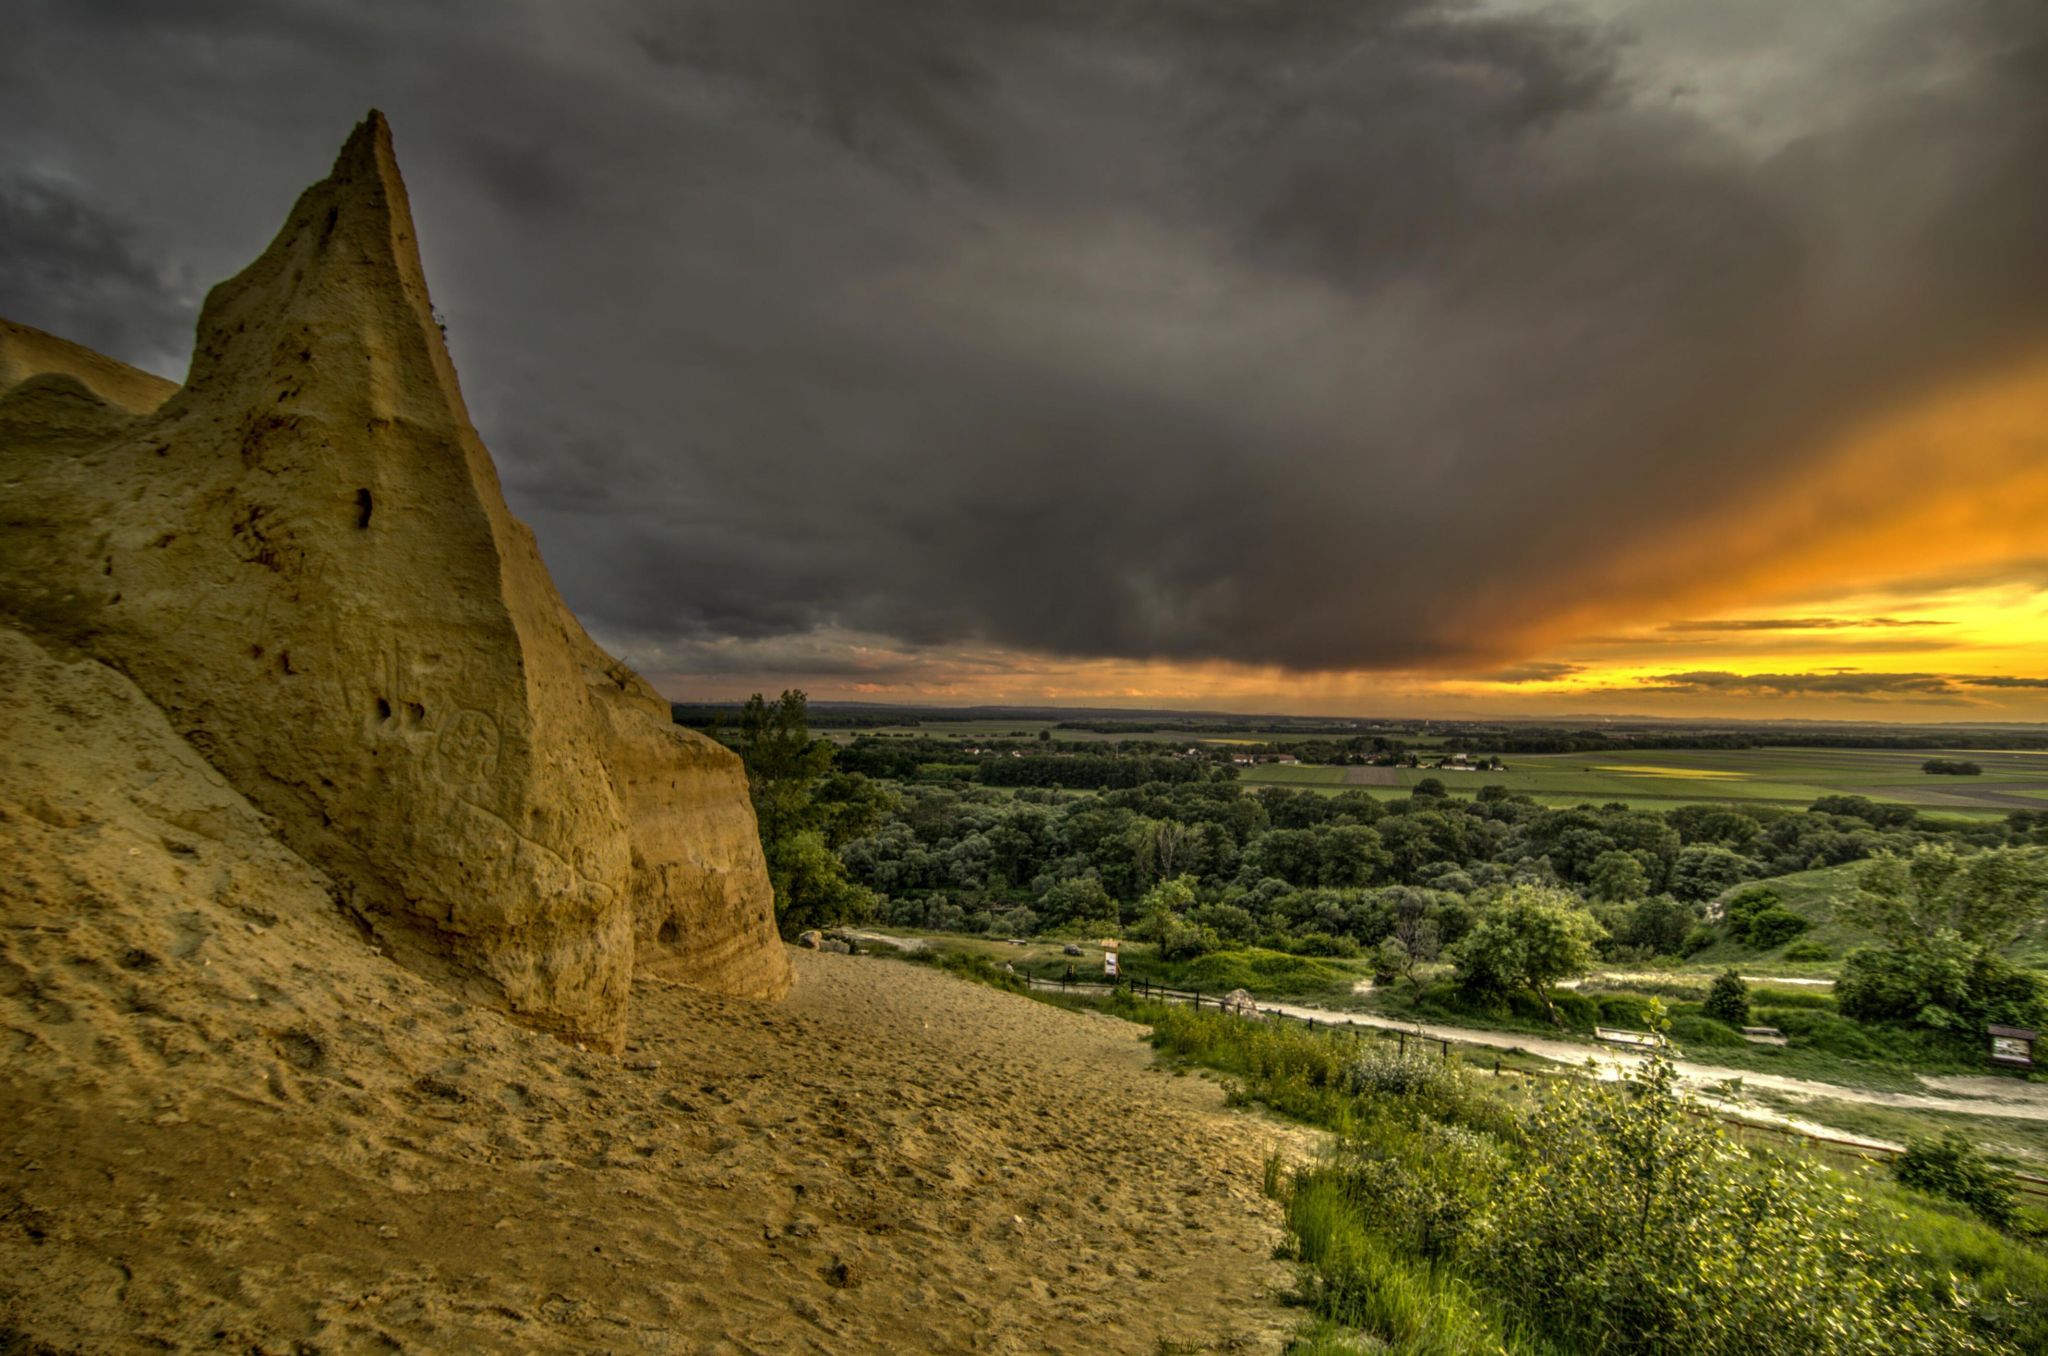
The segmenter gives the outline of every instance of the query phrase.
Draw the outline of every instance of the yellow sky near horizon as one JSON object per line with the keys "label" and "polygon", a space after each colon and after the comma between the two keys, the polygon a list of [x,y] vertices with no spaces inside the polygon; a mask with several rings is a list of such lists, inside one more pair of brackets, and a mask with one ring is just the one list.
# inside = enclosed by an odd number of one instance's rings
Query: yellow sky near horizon
{"label": "yellow sky near horizon", "polygon": [[1502,656],[1486,668],[1302,673],[1256,662],[1083,659],[967,645],[917,650],[874,636],[817,635],[810,646],[750,648],[735,640],[709,673],[665,672],[658,658],[647,665],[662,688],[677,699],[724,700],[751,690],[803,685],[813,698],[947,704],[1046,704],[1204,708],[1317,714],[1464,715],[1606,714],[1738,719],[1792,718],[1889,722],[2048,721],[2048,353],[2040,353],[1873,420],[1737,505],[1700,516],[1686,531],[1624,546],[1605,563],[1606,577],[1569,581],[1577,600],[1518,616],[1516,580],[1472,614],[1473,650]]}

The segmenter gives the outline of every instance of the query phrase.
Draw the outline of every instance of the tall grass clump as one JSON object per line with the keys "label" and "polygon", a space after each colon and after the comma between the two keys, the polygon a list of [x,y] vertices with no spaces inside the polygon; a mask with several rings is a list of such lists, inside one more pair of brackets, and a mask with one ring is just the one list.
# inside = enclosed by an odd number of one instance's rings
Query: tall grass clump
{"label": "tall grass clump", "polygon": [[2005,1356],[2039,1347],[2030,1305],[1980,1285],[1950,1263],[1969,1253],[2016,1279],[2031,1255],[1961,1218],[1942,1226],[1977,1231],[1927,1258],[1914,1241],[1935,1238],[1920,1222],[1867,1203],[1842,1176],[1798,1158],[1746,1148],[1688,1109],[1668,1059],[1654,1057],[1620,1083],[1559,1080],[1518,1113],[1454,1065],[1367,1047],[1347,1064],[1343,1088],[1356,1102],[1332,1154],[1277,1181],[1306,1294],[1325,1325],[1341,1325],[1401,1351],[1594,1352],[1616,1356],[1934,1356],[1938,1352]]}
{"label": "tall grass clump", "polygon": [[1906,1152],[1892,1165],[1895,1178],[1901,1185],[1958,1202],[1995,1227],[2009,1230],[2018,1219],[2014,1173],[1986,1158],[1960,1135],[1950,1131],[1935,1139],[1916,1139],[1909,1141]]}
{"label": "tall grass clump", "polygon": [[1699,1353],[1703,1356],[1773,1356],[1777,1353],[1949,1353],[2009,1350],[1970,1321],[1974,1288],[1956,1278],[1930,1280],[1904,1243],[1879,1241],[1866,1232],[1854,1198],[1813,1165],[1743,1148],[1685,1111],[1669,1061],[1655,1058],[1622,1083],[1568,1084],[1530,1113],[1521,1144],[1486,1215],[1472,1227],[1468,1264],[1545,1334],[1569,1348],[1618,1353]]}

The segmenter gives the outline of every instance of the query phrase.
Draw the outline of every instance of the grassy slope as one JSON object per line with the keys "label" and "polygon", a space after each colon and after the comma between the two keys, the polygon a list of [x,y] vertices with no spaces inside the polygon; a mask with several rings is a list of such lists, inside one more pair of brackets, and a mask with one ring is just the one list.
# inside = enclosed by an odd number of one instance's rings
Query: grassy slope
{"label": "grassy slope", "polygon": [[[1763,884],[1780,896],[1783,907],[1808,920],[1809,929],[1783,946],[1759,951],[1723,940],[1689,958],[1688,968],[1721,968],[1731,963],[1753,972],[1758,966],[1780,974],[1832,973],[1839,958],[1852,947],[1876,941],[1872,935],[1836,917],[1835,902],[1855,896],[1858,880],[1868,864],[1859,862],[1791,874],[1741,886],[1737,890]],[[2007,954],[2015,963],[2038,967],[2048,966],[2048,900],[2042,900],[2041,920]],[[1828,963],[1796,963],[1782,961],[1783,950],[1800,942],[1818,943],[1831,953]],[[2032,849],[2029,854],[2037,861],[2048,862],[2048,849]]]}

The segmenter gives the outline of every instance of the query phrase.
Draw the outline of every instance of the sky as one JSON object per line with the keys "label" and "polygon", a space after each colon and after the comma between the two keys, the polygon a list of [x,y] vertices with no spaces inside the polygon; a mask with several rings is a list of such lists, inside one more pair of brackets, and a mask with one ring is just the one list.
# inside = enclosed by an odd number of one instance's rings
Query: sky
{"label": "sky", "polygon": [[2048,4],[2029,0],[689,0],[11,0],[0,67],[0,313],[178,379],[204,290],[256,256],[368,107],[390,117],[432,285],[472,414],[565,596],[596,637],[681,700],[803,687],[814,699],[1206,708],[1350,715],[1637,715],[1921,722],[2048,722]]}

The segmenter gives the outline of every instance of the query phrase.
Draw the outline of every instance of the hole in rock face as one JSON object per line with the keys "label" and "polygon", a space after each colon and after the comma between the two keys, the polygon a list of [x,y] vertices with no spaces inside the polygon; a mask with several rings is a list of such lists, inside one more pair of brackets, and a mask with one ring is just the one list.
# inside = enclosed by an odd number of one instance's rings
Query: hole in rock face
{"label": "hole in rock face", "polygon": [[376,703],[379,719],[387,721],[392,717],[392,707],[388,701],[380,697]]}
{"label": "hole in rock face", "polygon": [[415,722],[423,722],[426,716],[425,707],[419,702],[408,702],[407,707],[408,711]]}
{"label": "hole in rock face", "polygon": [[671,918],[663,922],[658,930],[657,937],[662,944],[674,946],[680,939],[680,929],[675,920]]}
{"label": "hole in rock face", "polygon": [[371,520],[373,505],[371,492],[366,488],[359,488],[356,493],[357,519],[357,526],[359,530],[367,529]]}

